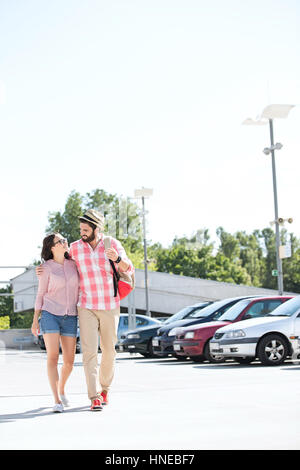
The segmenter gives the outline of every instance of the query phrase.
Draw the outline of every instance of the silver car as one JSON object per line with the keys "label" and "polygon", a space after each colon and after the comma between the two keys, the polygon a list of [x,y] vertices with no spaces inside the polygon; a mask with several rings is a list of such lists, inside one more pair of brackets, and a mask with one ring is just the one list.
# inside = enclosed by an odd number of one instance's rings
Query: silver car
{"label": "silver car", "polygon": [[252,362],[256,357],[265,365],[278,365],[283,363],[287,357],[293,357],[294,353],[292,345],[300,335],[300,295],[287,301],[264,317],[246,320],[232,324],[226,326],[218,329],[210,343],[210,352],[213,354],[220,354],[226,358],[235,358],[238,362],[246,364]]}

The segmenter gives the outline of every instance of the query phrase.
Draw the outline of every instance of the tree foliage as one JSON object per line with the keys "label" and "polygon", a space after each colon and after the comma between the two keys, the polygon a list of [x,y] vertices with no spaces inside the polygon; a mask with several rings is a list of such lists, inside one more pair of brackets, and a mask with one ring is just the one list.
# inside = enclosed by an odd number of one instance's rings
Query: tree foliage
{"label": "tree foliage", "polygon": [[[277,289],[277,278],[272,275],[272,270],[276,269],[276,243],[274,231],[270,228],[255,230],[249,234],[242,230],[232,234],[228,232],[222,227],[218,227],[216,232],[219,242],[216,250],[207,228],[198,229],[191,237],[175,237],[170,247],[164,247],[159,243],[148,243],[148,268],[152,270],[225,282]],[[128,199],[122,198],[114,194],[110,194],[101,189],[96,189],[83,195],[75,191],[71,192],[67,199],[64,210],[49,213],[47,231],[55,231],[59,232],[68,239],[69,243],[79,238],[79,224],[78,217],[83,214],[86,209],[91,208],[97,209],[104,213],[106,222],[105,232],[119,239],[122,243],[136,268],[144,269],[144,253],[142,239],[142,225],[138,206]],[[300,241],[292,234],[288,234],[286,230],[281,229],[281,244],[291,243],[292,251],[292,257],[283,260],[284,283],[285,291],[300,292]]]}

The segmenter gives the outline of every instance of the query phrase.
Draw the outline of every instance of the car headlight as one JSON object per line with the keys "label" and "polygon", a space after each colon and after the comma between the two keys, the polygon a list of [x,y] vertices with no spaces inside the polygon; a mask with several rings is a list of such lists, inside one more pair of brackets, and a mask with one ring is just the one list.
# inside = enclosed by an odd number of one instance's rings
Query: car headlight
{"label": "car headlight", "polygon": [[140,335],[138,334],[128,334],[127,337],[127,339],[139,339],[140,337]]}
{"label": "car headlight", "polygon": [[224,336],[224,338],[228,338],[230,339],[234,338],[245,337],[246,335],[244,331],[240,329],[241,330],[236,330],[228,331]]}
{"label": "car headlight", "polygon": [[187,339],[191,339],[194,338],[195,332],[193,331],[189,332],[188,331],[185,335],[186,340]]}
{"label": "car headlight", "polygon": [[176,336],[176,335],[179,330],[179,328],[174,328],[169,331],[168,336]]}

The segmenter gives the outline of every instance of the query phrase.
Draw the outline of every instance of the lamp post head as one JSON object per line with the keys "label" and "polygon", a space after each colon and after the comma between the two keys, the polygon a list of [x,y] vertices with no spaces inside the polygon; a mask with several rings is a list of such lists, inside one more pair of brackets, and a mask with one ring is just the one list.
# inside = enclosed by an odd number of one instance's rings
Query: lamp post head
{"label": "lamp post head", "polygon": [[286,118],[291,110],[296,105],[278,104],[273,104],[266,107],[265,107],[261,115],[262,118],[265,119]]}
{"label": "lamp post head", "polygon": [[265,125],[269,122],[267,120],[255,119],[255,120],[251,118],[247,118],[241,123],[244,125],[254,125],[258,126]]}
{"label": "lamp post head", "polygon": [[153,189],[143,187],[142,189],[136,189],[134,192],[134,197],[136,198],[145,197],[149,197],[153,195]]}

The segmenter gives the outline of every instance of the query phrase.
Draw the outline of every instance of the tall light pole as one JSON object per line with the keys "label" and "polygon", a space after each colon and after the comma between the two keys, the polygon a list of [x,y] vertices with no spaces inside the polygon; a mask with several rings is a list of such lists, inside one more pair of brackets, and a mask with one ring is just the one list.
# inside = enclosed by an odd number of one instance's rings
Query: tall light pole
{"label": "tall light pole", "polygon": [[143,234],[144,250],[145,282],[145,297],[146,311],[146,315],[150,316],[151,318],[151,314],[149,306],[149,300],[148,277],[148,266],[147,253],[146,230],[146,223],[145,214],[146,216],[145,207],[145,198],[151,197],[153,193],[153,189],[145,188],[140,189],[136,189],[134,194],[135,198],[141,198],[142,200],[142,205],[143,227]]}
{"label": "tall light pole", "polygon": [[278,214],[278,207],[277,184],[276,175],[275,154],[275,150],[280,150],[283,144],[277,143],[274,146],[274,137],[273,122],[275,118],[286,118],[294,105],[274,104],[266,107],[259,118],[255,120],[249,118],[244,121],[243,124],[248,125],[263,125],[269,123],[270,135],[270,141],[271,145],[262,151],[267,155],[272,154],[272,169],[273,187],[274,205],[275,219],[276,247],[277,278],[278,290],[279,295],[283,295],[283,280],[282,261],[280,255],[280,231],[279,226],[280,220]]}

